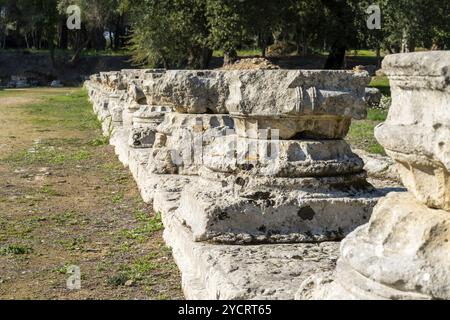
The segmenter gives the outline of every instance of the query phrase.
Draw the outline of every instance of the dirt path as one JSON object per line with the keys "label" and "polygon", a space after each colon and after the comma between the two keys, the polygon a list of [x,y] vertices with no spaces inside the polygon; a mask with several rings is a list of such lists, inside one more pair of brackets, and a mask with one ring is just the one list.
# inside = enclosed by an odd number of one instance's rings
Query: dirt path
{"label": "dirt path", "polygon": [[[80,88],[62,89],[37,89],[0,91],[0,299],[173,299],[182,298],[180,277],[169,250],[162,241],[162,224],[159,216],[151,213],[150,207],[143,204],[129,171],[121,166],[112,149],[100,135],[98,124],[90,111],[84,92]],[[68,290],[66,282],[69,277],[66,270],[71,265],[79,267],[81,274],[81,290]]]}

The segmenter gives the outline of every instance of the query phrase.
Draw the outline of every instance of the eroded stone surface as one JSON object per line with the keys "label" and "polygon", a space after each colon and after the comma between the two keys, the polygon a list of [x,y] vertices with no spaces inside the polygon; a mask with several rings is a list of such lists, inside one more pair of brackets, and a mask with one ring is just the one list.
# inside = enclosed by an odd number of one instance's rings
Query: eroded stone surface
{"label": "eroded stone surface", "polygon": [[335,275],[324,281],[329,283],[331,278],[335,278],[330,287],[323,287],[323,279],[327,279],[327,274],[315,277],[316,292],[305,284],[298,296],[305,298],[332,299],[336,298],[347,299],[450,299],[450,245],[448,240],[450,236],[450,226],[449,211],[431,209],[420,203],[409,193],[392,193],[380,200],[368,224],[357,229],[342,241],[341,248],[341,255]]}
{"label": "eroded stone surface", "polygon": [[165,240],[172,248],[174,257],[182,273],[182,282],[183,290],[187,299],[293,299],[298,287],[309,275],[334,269],[339,246],[338,242],[329,242],[314,244],[248,245],[250,246],[220,245],[192,241],[189,230],[180,223],[174,214],[164,214],[163,219],[165,227],[164,236]]}
{"label": "eroded stone surface", "polygon": [[[95,110],[121,161],[130,168],[144,200],[153,204],[155,212],[161,212],[165,226],[165,239],[171,247],[183,275],[183,287],[188,298],[215,299],[292,299],[299,286],[307,277],[320,271],[331,272],[334,267],[338,244],[327,240],[339,239],[369,218],[373,207],[381,193],[376,191],[367,183],[362,161],[342,139],[347,133],[352,118],[359,119],[365,117],[364,88],[368,81],[367,74],[340,71],[264,70],[240,71],[202,71],[124,70],[92,76],[86,84]],[[311,241],[325,241],[321,244],[301,243]]]}
{"label": "eroded stone surface", "polygon": [[367,73],[356,73],[348,71],[273,70],[217,71],[198,71],[179,70],[166,72],[163,77],[153,78],[143,82],[147,90],[146,95],[156,104],[171,104],[178,112],[187,113],[204,113],[208,112],[266,116],[289,115],[320,115],[327,114],[360,119],[365,117],[366,111],[364,100],[364,89],[369,80]]}
{"label": "eroded stone surface", "polygon": [[336,272],[311,276],[301,286],[296,298],[319,299],[450,299],[450,218],[449,149],[447,144],[450,140],[450,99],[449,78],[450,52],[428,52],[387,56],[383,62],[383,68],[390,79],[393,102],[386,122],[376,128],[376,136],[387,152],[398,164],[400,176],[409,193],[392,193],[380,200],[375,208],[368,224],[358,228],[342,241]]}
{"label": "eroded stone surface", "polygon": [[392,104],[386,122],[375,129],[375,136],[383,145],[388,153],[399,165],[400,174],[405,185],[423,203],[434,208],[450,210],[450,74],[450,51],[437,51],[426,53],[414,53],[406,55],[390,55],[383,62],[383,68],[390,79],[392,95]]}
{"label": "eroded stone surface", "polygon": [[[364,188],[362,190],[330,188],[324,183],[323,187],[315,188],[310,184],[312,179],[297,179],[296,187],[287,187],[281,182],[279,186],[244,188],[238,185],[212,183],[211,180],[199,179],[196,184],[186,186],[181,193],[180,205],[175,214],[189,227],[192,233],[192,238],[196,241],[212,240],[223,243],[240,243],[271,242],[275,243],[292,242],[309,242],[341,239],[357,226],[367,222],[373,207],[376,203],[380,194]],[[320,181],[314,181],[320,186]]]}

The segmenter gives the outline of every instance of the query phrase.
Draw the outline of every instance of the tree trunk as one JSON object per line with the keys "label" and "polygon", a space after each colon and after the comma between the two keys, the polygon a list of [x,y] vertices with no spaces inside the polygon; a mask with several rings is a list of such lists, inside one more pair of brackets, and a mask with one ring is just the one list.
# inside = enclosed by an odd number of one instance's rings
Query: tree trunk
{"label": "tree trunk", "polygon": [[30,49],[28,38],[27,34],[26,32],[24,36],[27,48],[28,49]]}
{"label": "tree trunk", "polygon": [[402,36],[401,49],[401,53],[406,53],[410,52],[409,45],[409,37],[407,32],[404,28]]}
{"label": "tree trunk", "polygon": [[300,53],[297,48],[297,52],[303,57],[307,56],[308,50],[308,43],[306,39],[306,36],[304,30],[301,30],[300,33],[300,49],[301,47]]}
{"label": "tree trunk", "polygon": [[89,42],[91,42],[91,39],[89,35],[88,35],[86,40],[83,44],[81,37],[81,31],[83,30],[77,30],[76,33],[76,38],[73,56],[72,57],[69,61],[68,64],[70,65],[74,65],[79,59],[84,48],[86,48]]}
{"label": "tree trunk", "polygon": [[331,69],[333,70],[342,69],[344,65],[345,55],[346,51],[346,47],[343,43],[335,42],[331,48],[331,50],[325,64],[324,69]]}
{"label": "tree trunk", "polygon": [[68,46],[68,30],[66,26],[66,22],[65,19],[61,19],[60,24],[60,35],[59,48],[65,50],[67,50]]}
{"label": "tree trunk", "polygon": [[99,27],[95,27],[97,28],[92,29],[90,33],[91,44],[93,49],[100,51],[105,50],[106,46],[106,40],[104,36],[104,32],[103,28]]}
{"label": "tree trunk", "polygon": [[376,48],[376,53],[377,69],[381,68],[381,50],[380,45],[378,42]]}
{"label": "tree trunk", "polygon": [[116,50],[120,49],[121,48],[121,44],[122,38],[124,35],[124,16],[122,15],[120,15],[117,19],[115,26],[114,41],[114,46]]}
{"label": "tree trunk", "polygon": [[266,54],[267,48],[265,44],[262,44],[261,47],[261,54],[264,59],[266,56]]}
{"label": "tree trunk", "polygon": [[209,65],[213,52],[210,48],[197,46],[195,47],[190,48],[189,52],[188,63],[189,68],[196,69],[206,69],[210,66]]}
{"label": "tree trunk", "polygon": [[265,36],[264,32],[259,32],[258,37],[258,44],[261,50],[261,56],[265,58],[266,56],[267,43],[266,38],[266,34]]}
{"label": "tree trunk", "polygon": [[224,52],[224,66],[231,64],[232,64],[238,60],[236,59],[238,59],[236,50],[232,49],[233,50],[228,50]]}

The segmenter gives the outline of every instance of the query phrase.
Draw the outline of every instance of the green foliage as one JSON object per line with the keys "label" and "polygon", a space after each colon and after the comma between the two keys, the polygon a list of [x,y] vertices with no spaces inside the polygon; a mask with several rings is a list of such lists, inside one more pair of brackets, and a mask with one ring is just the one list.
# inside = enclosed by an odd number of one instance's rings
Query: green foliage
{"label": "green foliage", "polygon": [[[419,47],[430,49],[448,49],[450,45],[450,2],[438,0],[338,0],[327,1],[307,0],[288,0],[270,1],[248,0],[28,0],[0,0],[0,48],[22,48],[42,50],[50,50],[53,62],[56,58],[53,49],[73,50],[72,64],[83,51],[90,54],[105,50],[116,51],[124,48],[132,50],[134,62],[155,67],[172,67],[207,68],[214,49],[231,59],[237,55],[237,51],[258,48],[261,55],[265,55],[268,46],[280,42],[295,45],[298,53],[303,55],[317,51],[328,51],[330,56],[339,56],[349,48],[364,49],[369,48],[375,51],[375,56],[367,56],[367,62],[379,64],[384,49],[390,52],[413,51]],[[77,4],[82,9],[82,30],[68,32],[65,23],[67,6]],[[382,20],[381,30],[369,30],[366,25],[367,14],[366,9],[372,4],[378,4],[381,9]]]}
{"label": "green foliage", "polygon": [[238,0],[209,0],[207,8],[207,17],[210,28],[210,42],[215,49],[220,49],[226,52],[229,52],[237,50],[243,39],[245,20],[245,14],[244,16],[245,9],[242,1]]}
{"label": "green foliage", "polygon": [[[188,60],[190,65],[194,67],[201,63],[201,57],[203,53],[211,56],[212,52],[207,47],[208,35],[208,31],[205,13],[205,0],[170,0],[166,1],[154,0],[139,0],[133,5],[132,14],[133,19],[132,22],[133,34],[131,38],[131,49],[134,55],[134,61],[137,63],[145,63],[151,66],[156,67],[160,66],[167,67],[178,67],[185,64]],[[204,58],[208,61],[208,56]]]}

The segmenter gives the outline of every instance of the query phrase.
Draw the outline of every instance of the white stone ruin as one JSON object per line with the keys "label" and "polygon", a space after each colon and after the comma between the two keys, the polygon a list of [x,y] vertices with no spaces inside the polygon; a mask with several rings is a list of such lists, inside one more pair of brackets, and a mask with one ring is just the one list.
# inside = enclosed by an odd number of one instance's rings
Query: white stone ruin
{"label": "white stone ruin", "polygon": [[387,56],[383,62],[383,69],[390,79],[392,94],[392,102],[387,121],[376,128],[375,133],[377,139],[385,147],[387,154],[397,162],[402,181],[409,191],[404,193],[391,193],[379,201],[368,224],[359,227],[342,241],[336,271],[312,276],[303,283],[297,297],[313,299],[450,299],[450,84],[450,51],[436,51],[393,55]]}
{"label": "white stone ruin", "polygon": [[[369,221],[374,206],[383,194],[367,182],[363,163],[344,140],[352,120],[366,117],[365,89],[370,79],[366,72],[314,70],[216,70],[212,71],[164,70],[124,70],[93,75],[85,84],[96,113],[120,160],[130,168],[145,202],[153,204],[154,211],[161,213],[165,228],[164,236],[182,273],[183,289],[188,299],[292,299],[296,297],[312,298],[318,289],[313,286],[320,281],[311,277],[323,274],[324,284],[333,275],[339,250],[337,241],[352,233],[343,243],[341,255],[352,251],[351,257],[340,258],[336,274],[345,269],[344,279],[359,280],[352,273],[371,259],[376,277],[370,281],[400,278],[405,286],[420,285],[422,291],[416,294],[448,298],[450,288],[426,287],[439,270],[431,268],[421,281],[407,278],[416,267],[425,268],[427,262],[449,263],[438,250],[449,250],[448,243],[440,249],[430,244],[430,256],[414,262],[401,250],[391,257],[383,256],[381,237],[393,234],[392,227],[405,216],[404,231],[390,241],[409,252],[417,242],[414,237],[416,231],[435,230],[432,241],[442,241],[448,221],[444,216],[450,208],[449,175],[449,153],[448,74],[442,63],[435,62],[433,54],[424,63],[415,63],[417,55],[386,57],[384,68],[391,79],[394,98],[388,121],[377,129],[377,137],[385,145],[390,156],[403,165],[402,178],[412,193],[392,194],[382,200],[369,224],[354,230]],[[448,65],[448,54],[441,54],[442,61]],[[390,272],[384,272],[384,263],[389,264]],[[403,268],[401,263],[410,264],[412,269]],[[428,291],[441,290],[438,296]],[[427,101],[427,113],[422,112]]]}

